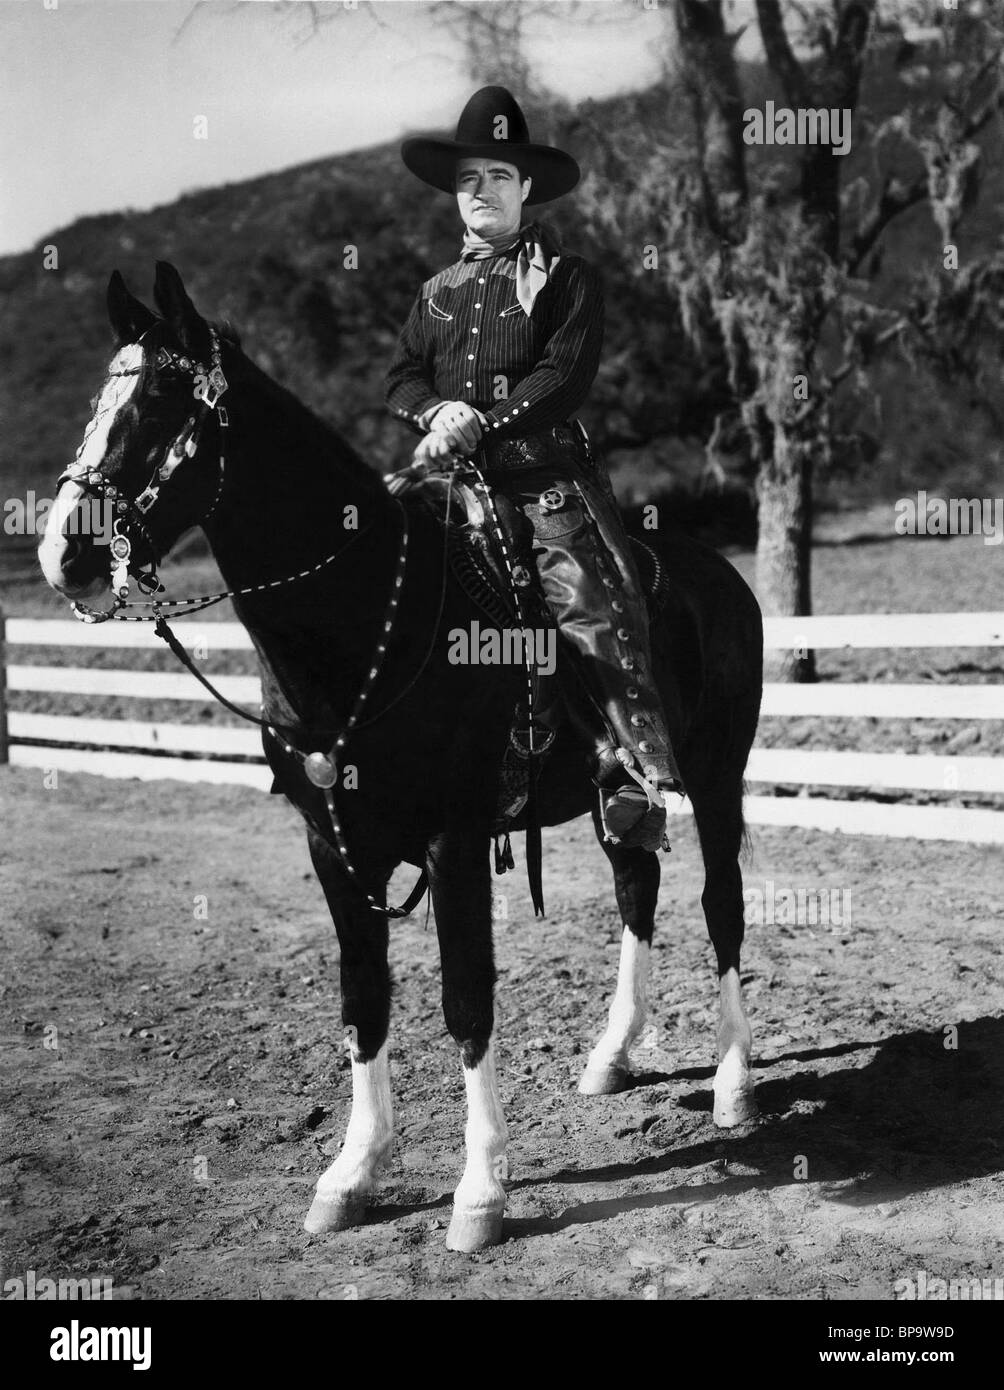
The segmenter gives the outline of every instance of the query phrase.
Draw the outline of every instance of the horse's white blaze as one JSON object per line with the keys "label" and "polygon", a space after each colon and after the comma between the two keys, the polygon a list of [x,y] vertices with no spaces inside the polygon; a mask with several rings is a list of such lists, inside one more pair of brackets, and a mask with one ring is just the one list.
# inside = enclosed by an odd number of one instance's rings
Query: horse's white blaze
{"label": "horse's white blaze", "polygon": [[[103,388],[77,454],[75,468],[100,471],[105,458],[112,429],[119,415],[136,390],[139,381],[138,368],[142,365],[143,353],[140,344],[128,344],[121,349],[109,365],[109,376]],[[41,566],[47,582],[54,588],[63,589],[63,566],[67,544],[66,527],[69,519],[86,495],[84,488],[68,480],[59,490],[47,518],[44,536],[38,552]]]}
{"label": "horse's white blaze", "polygon": [[50,586],[58,590],[63,588],[63,564],[67,543],[66,527],[69,520],[86,495],[84,489],[77,483],[68,480],[59,489],[46,518],[44,535],[39,547],[38,556],[44,577]]}
{"label": "horse's white blaze", "polygon": [[493,1036],[481,1061],[473,1068],[464,1068],[468,1115],[465,1132],[466,1162],[464,1173],[454,1195],[455,1214],[496,1215],[500,1217],[505,1206],[506,1196],[502,1181],[507,1175],[506,1152],[508,1133],[498,1085]]}
{"label": "horse's white blaze", "polygon": [[650,944],[642,941],[625,926],[622,937],[617,984],[609,1012],[606,1030],[590,1054],[578,1088],[585,1094],[599,1094],[615,1088],[626,1078],[629,1065],[628,1050],[641,1033],[647,1013],[647,988],[651,953]]}
{"label": "horse's white blaze", "polygon": [[388,1053],[386,1042],[372,1061],[364,1062],[352,1057],[352,1075],[353,1091],[351,1111],[344,1142],[336,1160],[319,1179],[316,1189],[318,1198],[326,1202],[353,1202],[362,1198],[372,1189],[393,1145],[393,1120]]}
{"label": "horse's white blaze", "polygon": [[136,391],[139,379],[138,370],[143,362],[143,350],[139,344],[127,344],[117,353],[108,368],[110,374],[103,388],[77,456],[78,465],[99,470],[106,454],[111,431],[117,417]]}

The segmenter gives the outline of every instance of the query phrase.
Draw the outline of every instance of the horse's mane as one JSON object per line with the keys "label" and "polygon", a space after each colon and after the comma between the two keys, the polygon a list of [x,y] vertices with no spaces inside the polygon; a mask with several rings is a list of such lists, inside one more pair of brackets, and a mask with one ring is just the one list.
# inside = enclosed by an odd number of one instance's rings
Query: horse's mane
{"label": "horse's mane", "polygon": [[372,489],[374,493],[383,496],[387,495],[379,473],[368,463],[341,431],[330,421],[320,416],[292,392],[255,364],[245,353],[239,331],[230,319],[211,320],[211,326],[219,335],[222,341],[242,353],[247,361],[259,374],[268,392],[277,403],[281,402],[304,413],[330,441],[341,461],[361,470],[359,480]]}

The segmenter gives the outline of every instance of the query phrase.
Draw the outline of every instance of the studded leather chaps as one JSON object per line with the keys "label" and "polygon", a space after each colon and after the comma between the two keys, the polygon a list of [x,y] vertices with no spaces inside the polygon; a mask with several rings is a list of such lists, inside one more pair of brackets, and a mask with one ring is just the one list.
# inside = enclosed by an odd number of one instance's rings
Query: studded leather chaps
{"label": "studded leather chaps", "polygon": [[[580,434],[563,426],[522,439],[493,441],[481,451],[490,484],[517,505],[534,530],[533,550],[546,600],[558,626],[559,660],[571,658],[577,682],[592,704],[592,717],[586,720],[598,755],[594,778],[602,786],[624,781],[623,749],[634,767],[662,789],[683,788],[652,669],[646,602],[629,543],[603,466],[596,463]],[[567,679],[560,682],[570,705],[574,703]]]}

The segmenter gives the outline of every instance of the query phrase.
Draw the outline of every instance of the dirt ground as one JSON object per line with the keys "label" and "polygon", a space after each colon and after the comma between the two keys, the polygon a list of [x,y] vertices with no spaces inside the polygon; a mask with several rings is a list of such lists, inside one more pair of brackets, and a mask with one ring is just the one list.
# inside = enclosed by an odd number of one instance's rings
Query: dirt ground
{"label": "dirt ground", "polygon": [[[423,911],[392,929],[396,994],[391,1048],[398,1137],[394,1166],[365,1227],[314,1239],[301,1230],[313,1183],[338,1149],[351,1093],[337,1000],[337,944],[295,813],[278,798],[234,788],[120,781],[66,774],[49,790],[40,771],[0,768],[0,864],[0,1266],[5,1277],[111,1277],[117,1298],[893,1298],[901,1278],[1004,1278],[1004,981],[1004,852],[995,848],[756,828],[748,891],[822,890],[833,907],[829,923],[749,925],[743,975],[754,1034],[761,1119],[727,1135],[711,1126],[716,994],[713,961],[699,905],[703,871],[690,820],[676,821],[665,867],[651,991],[651,1023],[634,1054],[636,1085],[616,1098],[580,1098],[574,1083],[603,1023],[616,972],[619,927],[606,863],[586,822],[545,833],[546,922],[533,921],[522,867],[496,882],[501,1082],[511,1133],[509,1203],[503,1244],[474,1258],[445,1251],[451,1194],[463,1170],[462,1073],[439,1008],[437,943]],[[922,543],[893,539],[886,515],[833,522],[813,553],[817,612],[950,611],[1000,608],[1000,553],[974,537]],[[996,755],[1004,751],[1004,721],[866,720],[765,720],[759,743]],[[823,679],[1002,682],[1001,651],[823,652]],[[74,699],[57,712],[230,722],[211,705]],[[36,584],[4,586],[9,615],[66,616],[55,595]],[[176,593],[216,584],[190,566],[172,577]],[[36,649],[17,659],[78,663],[72,649]],[[171,667],[166,653],[133,654],[133,664]],[[49,697],[18,696],[16,707],[49,709]],[[207,669],[239,669],[233,654],[211,657]],[[124,655],[91,652],[93,664],[121,664]],[[731,558],[751,578],[752,556]]]}
{"label": "dirt ground", "polygon": [[501,1085],[511,1132],[509,1202],[503,1244],[473,1258],[450,1254],[443,1244],[452,1191],[462,1170],[463,1094],[460,1066],[440,1015],[436,936],[422,912],[392,928],[396,991],[391,1052],[398,1136],[394,1166],[366,1225],[346,1233],[311,1238],[300,1228],[314,1181],[336,1151],[348,1112],[351,1081],[337,1018],[337,946],[296,815],[281,799],[235,788],[120,782],[66,773],[48,790],[39,771],[3,768],[2,920],[2,1206],[4,1276],[112,1277],[116,1298],[484,1298],[488,1299],[893,1298],[898,1278],[1004,1277],[1004,994],[1000,968],[1004,905],[1004,857],[999,849],[758,829],[746,887],[822,888],[842,894],[831,924],[749,926],[743,974],[754,1033],[761,1119],[727,1135],[711,1126],[715,1001],[714,967],[699,906],[702,867],[691,823],[678,821],[665,871],[651,994],[651,1025],[635,1052],[636,1084],[615,1098],[579,1097],[575,1079],[601,1028],[615,976],[619,931],[605,862],[584,821],[546,834],[546,921],[533,921],[522,869],[497,881]]}

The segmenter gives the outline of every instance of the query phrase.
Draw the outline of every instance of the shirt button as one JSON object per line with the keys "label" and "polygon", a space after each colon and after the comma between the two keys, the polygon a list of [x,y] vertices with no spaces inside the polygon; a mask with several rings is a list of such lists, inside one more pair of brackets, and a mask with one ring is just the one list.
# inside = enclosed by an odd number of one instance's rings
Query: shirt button
{"label": "shirt button", "polygon": [[617,630],[617,636],[619,640],[624,641],[629,640],[631,635],[629,631],[622,627]]}
{"label": "shirt button", "polygon": [[654,751],[652,744],[644,741],[638,744],[639,750],[644,753],[650,753]]}
{"label": "shirt button", "polygon": [[[646,722],[645,716],[638,714],[631,715],[630,721],[633,727],[643,727]],[[647,749],[642,751],[648,751]]]}
{"label": "shirt button", "polygon": [[473,360],[474,358],[474,354],[469,352],[468,356],[468,360]]}
{"label": "shirt button", "polygon": [[528,407],[531,403],[527,400],[523,400],[525,401],[523,403],[524,407]]}
{"label": "shirt button", "polygon": [[483,305],[479,302],[474,305],[475,309],[480,309]]}
{"label": "shirt button", "polygon": [[481,276],[483,277],[479,277],[478,282],[480,284],[485,284],[485,277]]}
{"label": "shirt button", "polygon": [[624,605],[618,601],[613,601],[610,606],[613,611],[617,613],[622,613],[624,610]]}
{"label": "shirt button", "polygon": [[627,698],[632,700],[639,699],[639,692],[637,688],[633,687],[629,687],[626,692]]}
{"label": "shirt button", "polygon": [[473,386],[473,382],[469,380],[465,384],[467,388],[472,388]]}
{"label": "shirt button", "polygon": [[480,330],[476,327],[473,327],[471,331],[473,334],[477,334]]}

